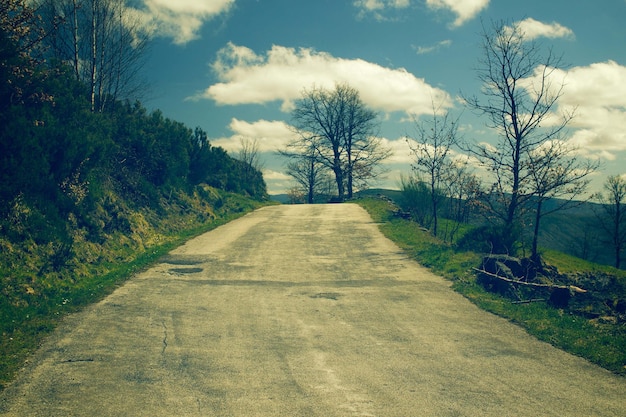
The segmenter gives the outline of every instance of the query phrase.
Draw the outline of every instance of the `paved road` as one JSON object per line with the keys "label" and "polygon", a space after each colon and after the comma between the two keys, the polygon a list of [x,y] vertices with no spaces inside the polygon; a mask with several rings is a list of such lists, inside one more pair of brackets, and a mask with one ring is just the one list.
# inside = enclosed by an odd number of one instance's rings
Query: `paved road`
{"label": "paved road", "polygon": [[15,383],[0,395],[0,416],[326,416],[559,416],[626,416],[626,380],[538,341],[506,321],[482,311],[451,290],[448,283],[407,258],[381,234],[359,205],[275,206],[264,208],[193,240],[169,254],[160,264],[137,276],[100,303],[68,319],[39,352]]}

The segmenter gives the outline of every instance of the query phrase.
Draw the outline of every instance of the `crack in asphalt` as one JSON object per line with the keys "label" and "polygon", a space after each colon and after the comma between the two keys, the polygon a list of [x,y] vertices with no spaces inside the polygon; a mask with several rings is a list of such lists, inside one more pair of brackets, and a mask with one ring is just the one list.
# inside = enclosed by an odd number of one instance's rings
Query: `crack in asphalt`
{"label": "crack in asphalt", "polygon": [[164,336],[162,341],[163,345],[163,346],[161,354],[163,355],[168,346],[167,340],[168,336],[167,331],[167,327],[164,320],[163,322],[162,320],[162,324],[164,331],[163,330]]}
{"label": "crack in asphalt", "polygon": [[63,363],[69,363],[86,362],[94,362],[94,359],[92,358],[77,358],[75,359],[67,359],[60,362]]}

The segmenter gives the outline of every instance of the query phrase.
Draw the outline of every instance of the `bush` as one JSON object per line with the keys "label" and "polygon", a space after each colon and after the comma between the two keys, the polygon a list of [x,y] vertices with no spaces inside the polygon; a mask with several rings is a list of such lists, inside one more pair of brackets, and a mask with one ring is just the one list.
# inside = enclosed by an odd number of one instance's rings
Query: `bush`
{"label": "bush", "polygon": [[513,256],[517,254],[519,247],[516,237],[518,235],[514,229],[508,228],[502,225],[484,225],[469,231],[460,239],[457,244],[460,250],[472,250],[476,252],[499,254],[505,254]]}
{"label": "bush", "polygon": [[398,202],[399,205],[403,211],[410,212],[413,219],[420,224],[426,227],[429,227],[430,219],[430,192],[424,182],[413,177],[401,179],[401,195]]}

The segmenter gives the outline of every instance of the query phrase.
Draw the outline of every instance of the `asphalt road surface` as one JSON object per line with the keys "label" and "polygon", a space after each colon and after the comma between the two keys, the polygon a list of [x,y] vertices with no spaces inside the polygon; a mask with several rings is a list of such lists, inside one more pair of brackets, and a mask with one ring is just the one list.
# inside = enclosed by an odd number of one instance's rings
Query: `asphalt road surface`
{"label": "asphalt road surface", "polygon": [[626,380],[530,337],[517,326],[481,310],[450,289],[449,283],[412,261],[380,233],[365,211],[353,204],[266,207],[188,242],[168,255],[160,264],[138,275],[101,302],[67,319],[24,369],[17,381],[0,395],[0,416],[321,416],[517,416],[626,416]]}

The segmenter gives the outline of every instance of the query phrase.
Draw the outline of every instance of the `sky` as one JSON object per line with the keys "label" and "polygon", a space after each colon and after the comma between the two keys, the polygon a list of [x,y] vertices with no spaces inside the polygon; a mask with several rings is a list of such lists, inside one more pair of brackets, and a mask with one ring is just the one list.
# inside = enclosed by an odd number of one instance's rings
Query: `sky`
{"label": "sky", "polygon": [[358,90],[364,103],[379,114],[381,138],[394,154],[386,163],[388,174],[372,187],[400,188],[400,177],[410,175],[412,159],[405,137],[416,135],[415,122],[432,117],[434,102],[459,119],[462,138],[470,143],[496,140],[495,133],[485,126],[487,121],[464,107],[461,97],[481,94],[476,69],[481,58],[481,31],[495,22],[519,25],[527,37],[562,55],[566,67],[557,73],[566,83],[557,111],[576,109],[576,116],[569,125],[568,139],[579,148],[579,157],[599,159],[602,168],[592,176],[591,191],[599,190],[607,176],[626,172],[626,0],[528,0],[521,2],[497,0],[134,0],[135,11],[151,26],[152,43],[143,74],[151,87],[144,103],[150,109],[160,109],[165,116],[207,132],[210,142],[236,156],[243,137],[258,142],[269,194],[286,193],[295,183],[284,172],[285,161],[275,153],[294,137],[289,125],[293,106],[304,90],[319,87],[333,89],[336,83],[347,83]]}

